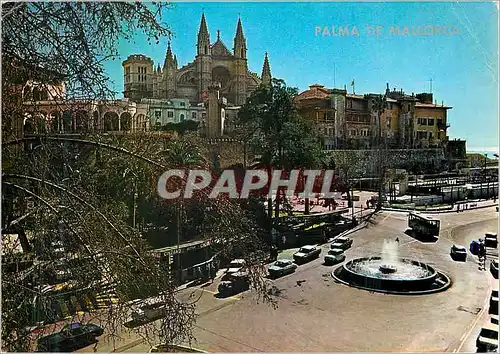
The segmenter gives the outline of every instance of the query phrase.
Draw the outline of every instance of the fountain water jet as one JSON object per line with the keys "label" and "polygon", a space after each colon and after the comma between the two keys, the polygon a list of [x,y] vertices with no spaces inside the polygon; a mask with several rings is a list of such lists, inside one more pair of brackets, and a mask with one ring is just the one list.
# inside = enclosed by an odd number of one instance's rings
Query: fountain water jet
{"label": "fountain water jet", "polygon": [[354,259],[347,262],[333,271],[332,276],[339,282],[360,288],[382,292],[398,294],[420,294],[431,293],[447,289],[451,284],[449,277],[424,263],[408,259],[403,259],[399,257],[399,243],[391,240],[384,240],[382,247],[381,257],[370,257]]}

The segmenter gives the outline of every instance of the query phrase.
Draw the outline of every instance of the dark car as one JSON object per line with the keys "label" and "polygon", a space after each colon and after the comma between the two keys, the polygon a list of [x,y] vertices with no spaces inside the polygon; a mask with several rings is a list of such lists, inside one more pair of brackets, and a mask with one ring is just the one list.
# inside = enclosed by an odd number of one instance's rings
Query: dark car
{"label": "dark car", "polygon": [[487,232],[485,235],[485,246],[488,247],[497,248],[498,242],[497,237],[497,233],[493,232]]}
{"label": "dark car", "polygon": [[490,271],[494,278],[497,279],[498,279],[498,260],[494,259],[492,259],[490,265]]}
{"label": "dark car", "polygon": [[70,352],[96,342],[96,338],[104,333],[104,329],[94,324],[70,323],[72,324],[65,325],[61,331],[43,337],[38,340],[37,351],[42,352]]}
{"label": "dark car", "polygon": [[250,280],[248,274],[242,272],[238,272],[230,275],[225,280],[221,281],[218,287],[219,294],[223,296],[227,296],[239,293],[248,290],[250,287]]}
{"label": "dark car", "polygon": [[498,290],[492,290],[491,297],[490,295],[489,310],[488,314],[498,315],[498,303],[499,305],[498,298]]}
{"label": "dark car", "polygon": [[467,258],[467,252],[465,247],[460,245],[452,245],[450,252],[452,259],[457,260],[461,260],[465,262]]}
{"label": "dark car", "polygon": [[293,256],[295,263],[304,263],[312,260],[313,259],[317,258],[320,256],[321,250],[319,247],[311,245],[308,245],[301,247],[298,252],[294,253]]}
{"label": "dark car", "polygon": [[282,259],[278,260],[269,267],[268,270],[270,276],[275,278],[288,274],[295,272],[297,265],[293,263],[293,261],[285,259]]}

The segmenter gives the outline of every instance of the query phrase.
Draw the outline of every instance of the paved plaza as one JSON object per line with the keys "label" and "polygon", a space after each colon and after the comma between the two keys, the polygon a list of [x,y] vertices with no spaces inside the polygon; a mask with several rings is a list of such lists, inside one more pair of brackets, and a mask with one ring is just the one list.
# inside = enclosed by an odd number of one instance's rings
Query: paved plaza
{"label": "paved plaza", "polygon": [[[475,339],[483,323],[488,320],[486,304],[495,281],[489,271],[479,271],[477,258],[469,254],[466,263],[453,261],[449,255],[451,244],[468,245],[471,240],[482,236],[486,231],[497,230],[498,214],[493,207],[463,212],[436,215],[441,221],[440,237],[436,243],[424,243],[405,234],[407,227],[406,213],[382,212],[373,217],[367,226],[349,235],[354,239],[353,247],[346,252],[347,259],[381,255],[383,240],[400,238],[399,255],[426,263],[446,273],[452,278],[453,284],[447,291],[431,295],[411,296],[389,295],[362,290],[335,283],[330,274],[335,267],[323,265],[323,257],[329,245],[324,246],[320,258],[299,267],[294,274],[274,280],[274,284],[281,292],[277,309],[257,301],[250,291],[230,298],[220,299],[215,297],[218,281],[206,287],[188,288],[180,292],[180,297],[185,299],[192,298],[192,292],[201,297],[196,308],[199,315],[194,332],[196,339],[192,346],[206,351],[221,352],[283,351],[287,352],[310,351],[343,352],[384,351],[441,351],[466,352],[475,351]],[[143,352],[149,350],[150,346],[132,335],[126,335],[122,343],[117,344],[116,351]],[[96,351],[112,351],[104,335]],[[497,250],[489,250],[489,258],[498,256]],[[280,253],[281,258],[290,257],[289,252]],[[80,351],[94,350],[89,346]]]}

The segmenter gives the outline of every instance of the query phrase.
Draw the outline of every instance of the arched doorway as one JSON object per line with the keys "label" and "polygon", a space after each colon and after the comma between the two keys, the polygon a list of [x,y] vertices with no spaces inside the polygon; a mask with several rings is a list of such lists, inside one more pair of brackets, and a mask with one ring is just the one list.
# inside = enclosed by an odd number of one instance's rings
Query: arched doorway
{"label": "arched doorway", "polygon": [[121,131],[130,131],[132,127],[132,116],[130,113],[126,112],[124,113],[122,113],[120,117],[120,125]]}
{"label": "arched doorway", "polygon": [[92,124],[93,131],[100,131],[102,129],[99,118],[99,113],[96,111],[94,111],[92,115],[93,119],[93,126]]}
{"label": "arched doorway", "polygon": [[47,132],[47,123],[46,119],[47,115],[45,112],[39,112],[34,115],[35,133],[42,134],[46,134]]}
{"label": "arched doorway", "polygon": [[62,131],[63,133],[67,133],[71,132],[72,124],[72,115],[70,111],[65,111],[63,112],[62,123]]}
{"label": "arched doorway", "polygon": [[37,87],[36,86],[33,90],[33,101],[40,101],[41,95],[40,89]]}
{"label": "arched doorway", "polygon": [[75,122],[74,120],[75,126],[75,132],[79,133],[83,133],[88,131],[88,126],[89,120],[87,111],[86,111],[81,110],[76,112],[75,117]]}
{"label": "arched doorway", "polygon": [[32,93],[32,89],[31,86],[26,86],[23,91],[23,101],[31,101],[33,97]]}
{"label": "arched doorway", "polygon": [[106,112],[104,115],[104,131],[117,131],[119,130],[118,121],[119,118],[117,113],[115,112]]}
{"label": "arched doorway", "polygon": [[54,111],[50,113],[49,118],[49,126],[50,132],[57,133],[61,132],[62,127],[61,116],[59,112]]}
{"label": "arched doorway", "polygon": [[35,132],[35,125],[32,116],[29,114],[25,114],[24,120],[23,123],[23,128],[24,134],[34,134]]}
{"label": "arched doorway", "polygon": [[147,129],[147,123],[146,116],[143,114],[137,114],[135,118],[135,125],[136,131],[146,131]]}

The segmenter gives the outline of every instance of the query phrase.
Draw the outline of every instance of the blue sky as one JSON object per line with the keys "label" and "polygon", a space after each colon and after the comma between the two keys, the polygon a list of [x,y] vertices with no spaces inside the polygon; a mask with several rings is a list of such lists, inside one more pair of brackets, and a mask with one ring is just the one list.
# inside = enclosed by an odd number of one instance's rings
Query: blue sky
{"label": "blue sky", "polygon": [[[228,48],[232,49],[238,16],[241,16],[244,32],[247,40],[249,69],[261,75],[264,53],[268,51],[273,77],[283,78],[289,85],[304,90],[314,83],[340,88],[346,85],[351,92],[350,82],[355,79],[355,93],[383,92],[387,83],[408,93],[429,91],[430,78],[435,99],[453,107],[449,112],[449,137],[466,139],[469,151],[498,151],[498,34],[497,7],[492,3],[303,3],[225,3],[176,3],[164,13],[164,19],[173,31],[172,48],[181,66],[193,60],[196,54],[196,38],[202,11],[205,12],[212,43],[216,40],[218,28],[221,32],[221,38]],[[131,54],[142,53],[163,64],[168,39],[164,38],[159,45],[148,45],[143,36],[137,35],[133,43],[119,42],[121,61]],[[457,29],[451,35],[411,36],[411,27],[423,27],[429,25]],[[123,72],[120,62],[114,61],[106,64],[106,69],[118,92],[123,91]],[[359,35],[343,36],[329,36],[323,27],[328,27],[331,34],[332,26],[341,27],[349,26],[351,33],[355,25]],[[409,27],[410,35],[391,35],[391,26],[399,26],[401,33],[404,27]],[[380,35],[368,36],[367,26],[378,26],[382,29]]]}

